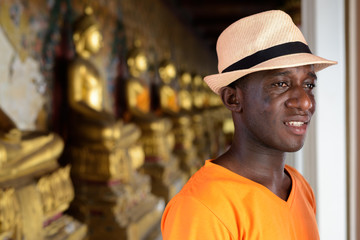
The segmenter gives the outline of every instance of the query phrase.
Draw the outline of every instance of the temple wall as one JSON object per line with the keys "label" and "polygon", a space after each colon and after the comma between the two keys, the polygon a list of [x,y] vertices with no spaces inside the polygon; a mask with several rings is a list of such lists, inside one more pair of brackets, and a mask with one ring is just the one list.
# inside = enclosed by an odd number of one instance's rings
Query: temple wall
{"label": "temple wall", "polygon": [[[54,107],[54,63],[57,56],[67,54],[71,56],[70,36],[71,30],[71,23],[82,11],[86,2],[93,8],[104,37],[104,46],[95,60],[106,82],[109,94],[105,100],[106,108],[113,111],[115,107],[115,90],[119,58],[124,51],[129,51],[138,40],[151,61],[159,61],[169,56],[179,68],[185,69],[190,72],[205,75],[216,71],[216,60],[214,52],[210,52],[180,21],[161,0],[148,1],[144,0],[136,0],[84,1],[80,0],[74,1],[51,1],[39,0],[30,2],[10,0],[1,2],[0,33],[1,66],[0,91],[0,105],[21,129],[53,129],[52,122]],[[61,41],[69,41],[67,46],[61,43]]]}
{"label": "temple wall", "polygon": [[[206,87],[202,80],[203,76],[216,72],[216,56],[188,29],[162,0],[33,0],[7,0],[0,3],[0,239],[75,239],[126,239],[131,240],[150,239],[160,239],[160,219],[166,203],[178,192],[193,173],[202,166],[205,160],[214,157],[226,148],[232,128],[229,116],[219,104],[219,98]],[[86,59],[79,50],[73,35],[78,29],[92,47],[92,26],[88,17],[77,28],[72,24],[85,15],[83,10],[90,5],[102,38],[102,47],[96,55]],[[138,75],[131,71],[129,60],[135,50],[145,54],[147,68]],[[191,101],[191,110],[180,107],[180,101]],[[72,106],[68,96],[83,97]],[[128,93],[138,86],[142,90],[133,96]],[[161,66],[167,69],[167,76],[160,74]],[[83,85],[70,93],[71,88],[78,83]],[[132,109],[129,105],[130,100],[136,102]],[[133,112],[137,109],[144,112],[138,115]],[[185,76],[190,77],[190,82],[186,83]],[[180,100],[180,91],[184,97]]]}

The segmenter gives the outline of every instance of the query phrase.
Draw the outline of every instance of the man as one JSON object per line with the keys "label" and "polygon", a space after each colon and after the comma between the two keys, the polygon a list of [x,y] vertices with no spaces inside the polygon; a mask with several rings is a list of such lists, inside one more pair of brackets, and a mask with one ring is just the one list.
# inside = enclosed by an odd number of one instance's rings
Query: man
{"label": "man", "polygon": [[304,178],[292,167],[285,165],[285,152],[295,152],[303,146],[308,125],[315,110],[314,88],[317,80],[316,72],[336,63],[316,56],[311,53],[302,34],[286,13],[276,10],[256,14],[239,20],[228,27],[219,37],[217,47],[219,73],[205,77],[205,81],[213,91],[220,95],[224,104],[232,113],[235,129],[232,145],[227,152],[213,160],[207,160],[205,164],[188,182],[179,193],[169,203],[164,212],[161,226],[164,240],[172,239],[218,239],[259,239],[264,240],[319,239],[315,215],[316,209],[314,196],[311,188]]}

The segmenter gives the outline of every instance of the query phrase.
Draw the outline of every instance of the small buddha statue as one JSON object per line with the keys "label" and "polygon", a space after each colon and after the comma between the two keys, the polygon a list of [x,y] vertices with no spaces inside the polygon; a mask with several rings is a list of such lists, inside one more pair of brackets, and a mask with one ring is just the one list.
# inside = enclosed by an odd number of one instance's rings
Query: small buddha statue
{"label": "small buddha statue", "polygon": [[61,154],[63,147],[63,142],[58,135],[51,133],[43,133],[32,131],[33,132],[19,130],[16,125],[0,107],[0,183],[16,179],[20,177],[32,176],[36,176],[38,172],[46,170],[54,170],[57,166],[57,157]]}
{"label": "small buddha statue", "polygon": [[[75,59],[69,64],[68,79],[68,104],[70,109],[69,142],[69,147],[66,152],[70,155],[69,159],[73,159],[73,164],[72,171],[78,178],[104,181],[113,180],[131,181],[131,172],[136,170],[143,162],[140,157],[129,161],[122,157],[128,146],[136,142],[140,135],[140,129],[134,124],[129,123],[125,124],[121,119],[116,119],[115,115],[105,109],[104,103],[106,92],[105,82],[101,76],[96,65],[92,62],[92,57],[99,52],[103,44],[101,32],[90,7],[86,7],[83,15],[82,15],[75,21],[73,29],[73,37],[76,53]],[[130,98],[130,105],[139,112],[149,112],[150,108],[148,104],[149,93],[146,89],[134,82],[131,86],[127,86],[127,88],[133,98]],[[135,59],[140,69],[146,68],[146,59],[141,54]]]}
{"label": "small buddha statue", "polygon": [[113,114],[105,110],[104,103],[105,89],[104,82],[98,70],[91,60],[91,57],[97,53],[102,48],[102,36],[99,30],[99,27],[92,13],[92,9],[87,7],[84,13],[75,23],[73,37],[76,53],[76,57],[70,65],[68,73],[68,102],[71,112],[71,124],[69,134],[75,137],[80,137],[92,141],[112,141],[120,138],[120,133],[121,123],[117,122]]}
{"label": "small buddha statue", "polygon": [[[150,233],[154,226],[160,219],[161,208],[156,207],[161,201],[151,194],[150,178],[137,171],[144,163],[144,150],[140,144],[141,131],[135,124],[120,120],[116,120],[115,114],[106,111],[104,106],[105,88],[103,80],[96,65],[92,62],[92,58],[100,49],[102,45],[102,37],[97,23],[90,8],[86,8],[84,14],[75,21],[73,38],[76,51],[76,57],[70,65],[68,76],[69,85],[68,94],[68,100],[71,113],[71,128],[66,153],[72,164],[71,175],[74,180],[75,198],[70,207],[70,211],[73,215],[87,223],[91,232],[88,239],[125,239],[128,233],[132,236],[130,231],[138,231],[135,236],[141,236]],[[149,90],[135,79],[141,77],[137,71],[144,71],[147,66],[145,55],[139,52],[132,52],[128,64],[135,67],[129,69],[134,80],[126,81],[124,88],[128,96],[126,100],[130,105],[124,113],[124,119],[130,108],[130,114],[142,114],[150,111],[149,98]],[[152,218],[155,222],[147,221]]]}
{"label": "small buddha statue", "polygon": [[180,111],[185,112],[189,112],[192,110],[193,104],[192,96],[190,91],[189,90],[190,85],[192,80],[191,74],[187,72],[182,72],[180,76],[180,84],[179,99]]}
{"label": "small buddha statue", "polygon": [[171,84],[176,77],[177,73],[176,69],[174,65],[171,61],[166,60],[161,63],[159,69],[159,73],[161,81],[162,79],[162,84],[159,89],[160,107],[162,113],[170,115],[174,115],[178,113],[180,109],[179,107],[178,96],[177,92],[174,89],[171,85]]}
{"label": "small buddha statue", "polygon": [[221,98],[210,89],[206,84],[204,80],[204,84],[207,86],[204,86],[206,95],[207,95],[208,103],[209,107],[212,108],[216,108],[220,107],[220,109],[223,105]]}
{"label": "small buddha statue", "polygon": [[192,82],[192,77],[189,72],[183,71],[180,75],[179,80],[180,88],[178,96],[179,96],[179,101],[180,113],[177,117],[173,119],[174,125],[174,130],[176,141],[175,149],[175,153],[181,161],[180,165],[183,171],[188,174],[189,178],[201,165],[202,161],[199,159],[197,145],[199,141],[196,143],[194,142],[196,135],[195,126],[194,122],[192,118],[194,113],[193,110],[193,99],[191,94],[190,89]]}
{"label": "small buddha statue", "polygon": [[196,109],[200,110],[204,109],[204,108],[206,105],[206,98],[204,93],[203,82],[201,75],[197,74],[193,76],[192,91],[193,105]]}
{"label": "small buddha statue", "polygon": [[138,39],[135,43],[135,47],[129,53],[127,60],[127,64],[129,69],[130,77],[126,83],[126,98],[128,114],[129,114],[133,117],[143,118],[149,115],[151,108],[151,104],[150,87],[147,83],[146,75],[148,68],[148,60],[145,54],[140,47],[141,43]]}

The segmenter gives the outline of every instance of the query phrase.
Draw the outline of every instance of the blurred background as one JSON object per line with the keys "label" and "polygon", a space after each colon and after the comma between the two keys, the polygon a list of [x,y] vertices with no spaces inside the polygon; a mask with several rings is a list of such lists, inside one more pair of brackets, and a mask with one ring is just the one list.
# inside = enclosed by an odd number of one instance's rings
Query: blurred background
{"label": "blurred background", "polygon": [[288,164],[295,166],[306,178],[314,189],[317,201],[317,216],[321,239],[360,239],[359,180],[358,148],[360,134],[358,97],[360,25],[360,5],[354,0],[196,0],[32,0],[0,0],[0,239],[150,239],[161,239],[160,228],[161,215],[167,202],[179,191],[192,174],[202,166],[206,159],[214,158],[225,151],[231,142],[233,127],[230,113],[222,107],[221,100],[203,82],[204,75],[217,74],[216,42],[219,35],[226,27],[240,18],[266,10],[279,9],[287,12],[303,32],[313,53],[325,58],[338,61],[338,65],[319,73],[316,93],[317,107],[304,148],[300,152],[288,154]]}

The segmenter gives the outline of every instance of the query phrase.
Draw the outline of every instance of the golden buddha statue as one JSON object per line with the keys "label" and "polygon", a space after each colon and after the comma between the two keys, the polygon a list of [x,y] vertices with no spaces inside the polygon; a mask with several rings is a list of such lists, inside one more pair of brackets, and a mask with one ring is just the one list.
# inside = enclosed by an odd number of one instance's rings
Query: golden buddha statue
{"label": "golden buddha statue", "polygon": [[[179,111],[177,96],[175,91],[164,83],[150,95],[150,76],[148,60],[146,55],[141,48],[139,41],[135,41],[135,47],[131,50],[127,60],[130,76],[126,83],[126,94],[127,110],[130,116],[132,122],[141,128],[142,133],[140,139],[145,155],[145,163],[140,169],[142,173],[151,176],[152,192],[156,195],[162,197],[166,202],[173,197],[179,190],[186,180],[179,168],[179,162],[173,152],[175,139],[172,130],[172,121],[166,117]],[[176,71],[173,65],[162,64],[158,73],[166,81],[175,79]],[[159,98],[159,105],[155,110],[156,113],[150,111],[153,98]]]}
{"label": "golden buddha statue", "polygon": [[150,87],[147,83],[148,67],[149,67],[148,60],[146,55],[140,46],[141,42],[137,39],[134,44],[134,48],[130,52],[127,59],[127,64],[130,75],[126,82],[126,94],[127,110],[131,117],[133,122],[135,122],[141,129],[142,134],[140,140],[144,147],[145,159],[155,158],[162,159],[168,159],[171,152],[171,146],[166,145],[162,140],[168,138],[167,136],[171,128],[171,122],[167,119],[157,118],[150,110],[151,104]]}
{"label": "golden buddha statue", "polygon": [[4,183],[10,181],[17,180],[20,178],[29,176],[33,177],[38,176],[38,173],[45,171],[49,171],[53,170],[58,166],[57,159],[62,152],[63,148],[63,143],[58,135],[51,133],[46,133],[22,131],[18,129],[13,121],[4,112],[0,107],[0,183]]}
{"label": "golden buddha statue", "polygon": [[[229,140],[228,138],[231,136],[231,128],[228,123],[228,117],[232,121],[228,110],[225,109],[222,104],[221,98],[212,92],[205,82],[202,79],[200,75],[196,74],[193,81],[192,92],[196,114],[193,116],[195,129],[197,133],[196,136],[201,136],[201,134],[206,136],[205,140],[197,139],[195,141],[198,145],[199,151],[207,159],[216,157],[225,151],[228,146]],[[208,152],[208,155],[203,154]]]}
{"label": "golden buddha statue", "polygon": [[199,157],[200,164],[203,165],[205,160],[211,158],[213,152],[215,147],[214,142],[216,141],[216,137],[213,133],[212,123],[212,117],[209,118],[208,113],[208,100],[201,75],[199,74],[193,74],[192,81],[190,89],[193,103],[192,116],[192,120],[195,137],[194,142],[197,149],[197,153]]}
{"label": "golden buddha statue", "polygon": [[205,82],[204,80],[204,82],[205,94],[207,95],[208,103],[209,107],[212,108],[222,107],[223,105],[221,98],[211,90]]}
{"label": "golden buddha statue", "polygon": [[131,168],[131,163],[123,160],[117,156],[121,155],[120,147],[128,136],[126,134],[138,135],[135,125],[124,125],[121,120],[116,120],[115,115],[105,109],[105,103],[106,90],[105,83],[93,61],[93,57],[99,52],[103,44],[102,40],[102,36],[92,10],[90,7],[86,7],[84,13],[75,22],[73,28],[73,41],[75,46],[76,54],[74,60],[70,62],[68,72],[68,86],[67,93],[70,112],[68,131],[68,146],[65,151],[65,158],[74,160],[68,160],[72,165],[72,171],[73,175],[81,179],[96,180],[101,180],[105,181],[120,178],[125,181],[128,181]]}
{"label": "golden buddha statue", "polygon": [[[129,172],[133,170],[133,163],[124,161],[117,157],[122,154],[116,150],[129,141],[129,138],[134,139],[138,138],[140,133],[138,128],[132,124],[125,124],[120,120],[116,120],[115,115],[105,110],[104,102],[106,90],[105,83],[95,65],[92,61],[92,57],[99,52],[103,44],[101,34],[91,8],[87,7],[82,15],[75,21],[73,37],[76,53],[76,57],[70,64],[68,75],[68,103],[70,110],[69,140],[72,146],[70,155],[77,156],[78,160],[74,162],[72,171],[79,177],[94,180],[102,180],[121,179],[125,181],[129,181]],[[136,165],[141,165],[141,161],[137,160]],[[132,91],[137,91],[137,88],[133,88]]]}
{"label": "golden buddha statue", "polygon": [[126,82],[126,90],[125,88],[128,114],[131,115],[128,117],[142,118],[147,116],[150,114],[151,106],[150,86],[147,84],[146,73],[148,69],[148,60],[145,54],[140,47],[141,43],[138,39],[135,43],[135,48],[131,50],[127,59],[127,63],[131,77]]}
{"label": "golden buddha statue", "polygon": [[197,152],[194,142],[195,136],[195,132],[193,126],[193,121],[191,117],[193,106],[192,96],[189,90],[191,85],[192,79],[191,74],[185,71],[181,73],[179,78],[180,88],[178,96],[179,96],[179,105],[180,109],[179,114],[172,118],[173,124],[174,125],[173,130],[175,137],[176,141],[175,145],[174,152],[181,162],[180,167],[189,177],[201,166]]}
{"label": "golden buddha statue", "polygon": [[[73,38],[76,51],[76,57],[70,64],[68,75],[68,101],[71,112],[69,137],[65,152],[65,156],[72,164],[71,174],[74,180],[75,192],[75,198],[71,206],[70,212],[78,218],[83,220],[93,230],[89,234],[89,239],[128,239],[131,234],[139,235],[139,239],[145,238],[160,218],[164,204],[162,200],[151,194],[150,178],[138,172],[144,162],[144,151],[139,140],[141,133],[140,129],[134,124],[115,119],[115,115],[105,110],[104,102],[106,90],[104,82],[92,58],[100,49],[102,45],[102,36],[91,8],[87,7],[84,13],[75,21]],[[146,106],[149,93],[140,86],[134,84],[127,88],[135,101],[130,103],[134,114],[139,114],[143,112],[148,112],[150,108]],[[145,64],[141,55],[138,59],[140,69]],[[113,231],[106,231],[109,227]]]}
{"label": "golden buddha statue", "polygon": [[179,106],[178,97],[177,93],[171,85],[174,80],[175,80],[177,73],[175,66],[171,61],[165,60],[160,64],[159,69],[159,74],[160,78],[162,81],[162,83],[159,89],[160,107],[161,112],[166,115],[174,115],[178,113],[180,109]]}
{"label": "golden buddha statue", "polygon": [[[143,162],[141,157],[136,159],[134,163],[121,160],[122,149],[119,153],[118,149],[127,148],[129,144],[136,142],[140,135],[140,130],[133,124],[125,124],[120,120],[116,120],[115,115],[107,111],[104,106],[105,92],[106,90],[105,83],[95,65],[92,61],[92,57],[100,50],[103,44],[102,40],[102,36],[92,10],[90,7],[86,7],[84,13],[75,21],[73,31],[73,39],[76,51],[76,57],[70,64],[68,75],[68,103],[71,112],[69,137],[70,145],[76,147],[71,149],[71,153],[79,159],[73,162],[73,168],[76,176],[83,178],[89,178],[93,180],[104,180],[121,179],[124,181],[129,181],[129,173],[139,167]],[[131,91],[139,91],[136,87]]]}
{"label": "golden buddha statue", "polygon": [[201,75],[197,74],[195,74],[193,78],[192,89],[193,105],[196,109],[203,110],[206,106],[206,97],[204,93],[203,82]]}
{"label": "golden buddha statue", "polygon": [[0,213],[1,211],[0,220],[0,239],[13,239],[18,240],[22,239],[22,230],[21,217],[19,203],[17,200],[14,188],[0,189]]}
{"label": "golden buddha statue", "polygon": [[[66,215],[62,214],[68,207],[73,198],[73,189],[69,173],[70,166],[60,168],[57,160],[63,149],[63,141],[57,134],[49,133],[22,131],[18,129],[13,121],[6,114],[0,107],[0,216],[0,237],[5,239],[42,239],[47,236],[47,232],[51,230],[53,236],[60,236],[68,237],[73,234],[77,234],[76,239],[81,239],[85,236],[86,230],[86,226]],[[67,233],[61,229],[65,228],[70,225],[74,227],[74,233]],[[55,176],[60,176],[55,179],[48,179],[47,174]],[[49,186],[46,190],[40,187],[43,185]],[[57,229],[52,228],[57,225]]]}
{"label": "golden buddha statue", "polygon": [[190,73],[185,71],[186,72],[182,72],[180,76],[180,83],[179,100],[180,110],[183,112],[190,112],[192,109],[193,105],[193,101],[191,93],[189,90],[190,86],[191,86],[192,78]]}
{"label": "golden buddha statue", "polygon": [[216,141],[216,150],[214,146],[213,156],[217,156],[221,154],[226,151],[231,144],[234,131],[234,127],[231,112],[229,111],[223,106],[221,98],[212,91],[207,85],[204,80],[204,86],[206,97],[208,100],[208,109],[210,115],[215,116],[213,120],[214,132],[217,132],[215,137]]}
{"label": "golden buddha statue", "polygon": [[104,104],[105,90],[104,82],[99,72],[91,60],[91,57],[97,53],[102,48],[102,36],[94,17],[93,17],[91,8],[86,8],[84,13],[75,23],[73,37],[77,56],[70,65],[68,73],[68,103],[71,110],[71,118],[74,128],[70,128],[69,134],[75,137],[80,136],[91,141],[112,141],[120,138],[120,123],[116,121],[114,115],[105,110]]}

